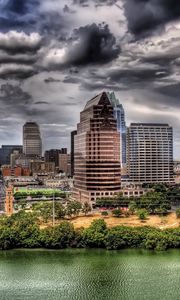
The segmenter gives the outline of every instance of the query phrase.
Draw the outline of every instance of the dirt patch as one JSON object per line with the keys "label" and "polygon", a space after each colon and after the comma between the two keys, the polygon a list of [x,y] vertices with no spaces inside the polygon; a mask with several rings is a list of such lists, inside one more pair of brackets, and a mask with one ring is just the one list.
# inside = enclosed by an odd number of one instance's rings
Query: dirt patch
{"label": "dirt patch", "polygon": [[97,214],[86,216],[80,216],[75,218],[71,220],[71,224],[72,222],[75,228],[85,227],[83,228],[85,228],[89,227],[93,220],[100,219],[104,219],[106,222],[108,227],[118,226],[119,225],[130,226],[134,227],[135,226],[150,226],[159,228],[163,229],[168,228],[175,228],[179,227],[180,223],[178,219],[176,217],[175,213],[171,213],[164,217],[159,216],[155,215],[149,216],[148,217],[146,221],[141,222],[136,215],[131,216],[127,218],[123,216],[119,218],[113,217],[114,216],[110,215],[107,217],[102,216],[101,213],[95,213]]}

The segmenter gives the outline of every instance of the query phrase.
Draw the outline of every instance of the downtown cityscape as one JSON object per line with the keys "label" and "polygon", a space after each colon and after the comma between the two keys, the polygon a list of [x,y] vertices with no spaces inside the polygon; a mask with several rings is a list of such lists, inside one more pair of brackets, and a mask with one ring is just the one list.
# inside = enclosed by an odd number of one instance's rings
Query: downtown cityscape
{"label": "downtown cityscape", "polygon": [[180,1],[174,0],[0,0],[0,224],[0,300],[179,300],[180,296],[180,101]]}
{"label": "downtown cityscape", "polygon": [[[10,186],[27,187],[36,185],[37,190],[40,184],[46,188],[54,187],[63,189],[68,187],[68,192],[71,199],[75,199],[83,203],[88,202],[91,206],[96,204],[96,200],[102,198],[112,198],[119,193],[122,192],[124,196],[140,196],[146,192],[145,186],[150,186],[160,183],[172,186],[180,185],[180,162],[173,160],[173,129],[169,124],[161,123],[132,123],[126,127],[125,114],[123,106],[116,97],[114,92],[103,92],[87,102],[84,109],[80,114],[80,121],[77,125],[77,130],[72,131],[70,136],[71,148],[69,154],[67,148],[45,150],[43,157],[42,154],[42,140],[40,126],[35,122],[27,122],[23,125],[22,132],[23,145],[3,145],[0,149],[0,156],[1,170],[4,186],[2,185],[1,203],[2,209],[6,199],[6,189]],[[4,209],[9,207],[5,204]]]}

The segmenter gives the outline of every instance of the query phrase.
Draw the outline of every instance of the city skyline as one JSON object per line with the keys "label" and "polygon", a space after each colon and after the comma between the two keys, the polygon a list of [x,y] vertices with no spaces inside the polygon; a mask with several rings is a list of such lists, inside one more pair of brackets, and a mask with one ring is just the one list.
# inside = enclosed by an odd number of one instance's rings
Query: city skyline
{"label": "city skyline", "polygon": [[[124,110],[122,105],[116,97],[117,96],[113,93],[115,92],[108,92],[107,94],[113,106],[114,105],[115,105],[114,108],[115,110],[117,104],[123,116],[123,118],[121,122],[124,123],[123,128],[127,128],[125,130],[127,131],[130,127],[132,123],[128,124],[127,125],[125,120],[126,120],[125,116],[126,112]],[[47,152],[55,149],[59,149],[59,152],[61,147],[63,147],[65,146],[60,144],[62,143],[57,144],[57,148],[53,148],[50,144],[48,148],[43,147],[43,144],[45,144],[45,141],[41,138],[41,140],[42,156]],[[120,144],[121,152],[122,152],[120,156],[121,156],[121,160],[126,159],[127,151],[126,153],[127,142],[126,140],[122,141],[124,142],[123,147]],[[70,153],[71,151],[71,136],[72,132],[77,131],[75,130],[70,132],[69,141],[67,148]],[[121,120],[122,116],[121,116],[120,120],[119,117],[117,115],[116,109],[114,112],[114,115],[117,121],[117,123]],[[119,126],[123,126],[119,124],[117,129],[120,133],[120,136],[124,134],[124,129],[121,133]],[[166,123],[153,123],[149,122],[149,124],[157,124],[161,125]],[[22,133],[21,141],[22,142],[18,144],[23,146],[23,141],[22,143],[23,135]],[[126,163],[124,164],[125,163],[121,161],[121,169],[122,167],[123,169],[123,164],[126,165]],[[36,122],[28,121],[27,124],[30,123],[35,123],[36,125]],[[37,126],[38,126],[40,131],[42,130],[38,123]],[[113,105],[113,101],[116,101],[116,106],[114,103]],[[174,160],[177,160],[177,158],[173,156]],[[134,124],[138,124],[143,122],[138,122]],[[173,147],[173,155],[174,153],[174,149],[175,148]],[[122,154],[123,152],[121,151],[125,151],[124,154]],[[1,146],[7,146],[2,144]],[[24,126],[26,124],[23,124],[23,128]],[[41,136],[42,138],[42,132],[41,132]],[[11,144],[7,144],[10,146],[11,146]],[[98,95],[94,96],[97,97]],[[173,143],[174,142],[174,139],[173,139]],[[122,155],[124,155],[124,158],[123,157]],[[173,144],[173,145],[174,146],[174,143]]]}
{"label": "city skyline", "polygon": [[75,125],[79,120],[79,112],[82,111],[87,100],[104,91],[115,91],[116,96],[125,109],[127,124],[139,122],[169,123],[174,129],[174,159],[180,159],[179,151],[180,147],[180,123],[179,78],[180,74],[179,65],[180,21],[179,4],[175,1],[158,1],[149,0],[145,1],[131,0],[85,0],[81,1],[75,0],[35,0],[14,1],[9,0],[0,2],[0,59],[1,63],[0,72],[0,101],[1,105],[0,120],[0,138],[1,144],[19,144],[21,140],[20,130],[23,123],[29,120],[36,121],[41,127],[45,144],[44,149],[56,148],[64,146],[70,148],[70,132],[75,129]]}

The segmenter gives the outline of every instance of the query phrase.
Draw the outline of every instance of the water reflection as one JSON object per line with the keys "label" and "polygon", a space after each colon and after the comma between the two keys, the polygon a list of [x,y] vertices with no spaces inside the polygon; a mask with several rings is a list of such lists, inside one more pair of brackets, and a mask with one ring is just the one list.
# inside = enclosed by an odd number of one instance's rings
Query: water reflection
{"label": "water reflection", "polygon": [[0,252],[0,300],[30,300],[34,299],[51,300],[61,299],[62,300],[92,300],[102,300],[106,299],[115,300],[143,299],[150,300],[154,299],[173,300],[179,299],[180,265],[180,251],[176,250],[158,253],[141,250],[128,250],[116,251],[75,249],[67,250],[48,250],[22,250],[4,251]]}

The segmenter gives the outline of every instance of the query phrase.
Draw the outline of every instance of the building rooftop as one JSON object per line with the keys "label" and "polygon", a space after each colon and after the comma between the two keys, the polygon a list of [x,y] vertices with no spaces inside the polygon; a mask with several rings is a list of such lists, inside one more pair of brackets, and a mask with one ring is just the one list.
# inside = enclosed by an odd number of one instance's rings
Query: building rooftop
{"label": "building rooftop", "polygon": [[169,126],[169,124],[163,123],[131,123],[130,126]]}
{"label": "building rooftop", "polygon": [[84,109],[86,110],[87,109],[91,107],[99,104],[102,98],[102,97],[106,97],[106,98],[108,102],[107,104],[111,105],[110,104],[110,102],[106,92],[103,92],[99,94],[88,101]]}

